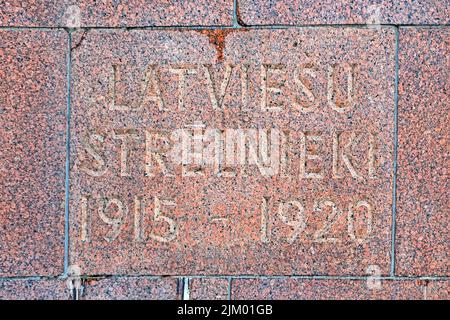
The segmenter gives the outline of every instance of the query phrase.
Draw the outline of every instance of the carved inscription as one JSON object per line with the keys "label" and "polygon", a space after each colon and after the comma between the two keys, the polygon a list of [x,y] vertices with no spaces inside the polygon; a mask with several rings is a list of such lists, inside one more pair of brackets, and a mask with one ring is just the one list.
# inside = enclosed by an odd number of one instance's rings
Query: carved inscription
{"label": "carved inscription", "polygon": [[[376,179],[379,142],[376,133],[360,131],[340,131],[324,132],[318,131],[292,132],[288,130],[266,129],[223,129],[207,128],[197,123],[184,129],[170,131],[147,129],[116,129],[108,131],[86,132],[82,141],[80,170],[89,176],[98,177],[105,175],[110,170],[112,174],[122,177],[143,174],[148,177],[181,175],[185,177],[200,175],[244,175],[247,168],[253,167],[257,168],[257,173],[263,176],[272,176],[295,177],[299,179],[321,179],[328,177],[335,179],[350,177],[360,180]],[[138,163],[136,171],[131,173],[130,162]],[[111,150],[119,150],[115,155]],[[323,159],[331,159],[327,164]],[[193,173],[191,166],[197,167]],[[114,168],[113,163],[121,164]]]}
{"label": "carved inscription", "polygon": [[[298,241],[327,242],[334,243],[344,241],[362,244],[370,238],[373,224],[373,205],[366,200],[359,200],[354,203],[348,203],[346,207],[340,208],[336,203],[329,199],[320,199],[316,200],[313,207],[308,208],[298,199],[283,200],[273,203],[270,197],[263,197],[260,202],[260,209],[257,213],[260,217],[260,242],[265,243],[273,240],[282,241],[292,244]],[[90,195],[81,197],[81,241],[87,242],[98,240],[113,242],[123,233],[131,229],[129,237],[136,242],[154,242],[165,243],[174,241],[178,238],[179,221],[170,214],[178,204],[176,200],[156,196],[151,199],[136,195],[131,203],[118,197],[94,197]],[[275,239],[270,230],[278,224],[285,225],[291,230],[285,232],[279,239]],[[92,236],[90,231],[93,221],[105,227],[103,234]],[[314,226],[315,230],[307,230],[310,218],[314,215],[320,215],[323,222]],[[159,224],[165,231],[158,233],[152,230],[152,224]],[[340,225],[344,225],[345,233],[336,235],[335,230]],[[148,201],[152,202],[152,208],[145,206]],[[228,224],[227,219],[221,218],[222,223]],[[145,226],[143,220],[151,222]],[[274,208],[273,212],[270,211],[269,206]],[[127,228],[126,224],[130,224],[131,228]],[[217,218],[210,221],[217,221]]]}
{"label": "carved inscription", "polygon": [[[283,64],[263,64],[259,65],[243,64],[225,64],[219,69],[211,64],[147,65],[140,74],[140,81],[132,80],[139,95],[135,100],[126,102],[127,94],[122,85],[123,78],[129,76],[124,72],[125,66],[118,64],[111,65],[110,75],[107,81],[109,87],[107,97],[109,111],[126,112],[140,110],[146,108],[154,108],[160,111],[179,111],[191,109],[192,105],[188,102],[192,93],[188,89],[194,83],[204,83],[199,93],[208,97],[208,103],[204,105],[204,109],[223,110],[230,107],[227,103],[229,97],[234,94],[239,97],[239,111],[251,111],[249,104],[257,96],[256,108],[260,111],[278,113],[291,109],[305,113],[318,112],[320,99],[326,101],[326,108],[328,112],[344,113],[352,111],[357,101],[356,88],[358,67],[356,63],[348,62],[331,65],[327,67],[311,62],[307,62],[294,66]],[[175,102],[170,102],[172,97],[176,97]],[[323,84],[319,83],[319,78],[323,80]]]}
{"label": "carved inscription", "polygon": [[[156,127],[135,127],[93,128],[82,133],[78,154],[79,168],[83,175],[94,178],[115,177],[123,179],[137,177],[151,181],[157,177],[192,179],[214,177],[225,179],[256,175],[266,178],[268,184],[273,177],[297,182],[346,180],[353,183],[378,179],[380,160],[379,150],[383,145],[377,133],[364,128],[351,129],[323,128],[316,130],[299,130],[260,127],[218,128],[210,127],[202,119],[175,129],[160,129]],[[219,72],[213,64],[146,65],[136,86],[140,99],[128,102],[123,87],[123,65],[112,64],[108,81],[107,111],[113,114],[124,114],[149,108],[164,112],[184,111],[190,108],[188,84],[201,78],[204,85],[202,94],[208,97],[209,105],[204,106],[218,112],[227,109],[227,97],[233,94],[238,97],[241,112],[251,111],[250,106],[254,99],[250,93],[250,87],[256,81],[249,76],[257,74],[259,112],[278,113],[293,110],[305,115],[321,112],[339,115],[351,112],[357,103],[357,85],[358,64],[347,62],[324,67],[310,61],[293,67],[282,64],[224,64]],[[372,235],[376,206],[359,194],[346,203],[338,203],[328,197],[315,197],[312,205],[299,198],[288,198],[275,201],[268,195],[258,199],[259,239],[262,244],[280,240],[292,245],[298,242],[335,243],[345,241],[356,244],[364,244]],[[183,223],[172,214],[179,204],[176,198],[169,199],[162,194],[139,195],[123,198],[115,195],[83,194],[80,199],[81,239],[84,244],[93,241],[115,242],[123,235],[138,243],[176,243]],[[164,77],[173,79],[171,95],[175,104],[171,105],[164,93],[168,91]],[[316,83],[320,77],[327,80],[323,91],[318,91]],[[226,225],[230,223],[229,218],[219,217],[210,220]],[[94,223],[100,227],[101,232],[92,233]],[[282,225],[283,232],[272,232]],[[249,215],[247,209],[240,212],[243,216]],[[231,92],[238,87],[238,92]]]}
{"label": "carved inscription", "polygon": [[388,275],[391,267],[395,150],[395,28],[384,26],[376,32],[367,28],[263,28],[175,30],[123,30],[92,30],[83,34],[73,33],[74,39],[83,38],[71,54],[71,82],[70,153],[69,250],[69,263],[79,265],[86,275],[132,274],[178,277],[185,275],[261,275],[274,276],[293,275],[364,276],[369,266],[378,266],[381,275]]}
{"label": "carved inscription", "polygon": [[150,214],[151,220],[155,223],[164,224],[167,231],[162,234],[151,232],[147,233],[144,224],[143,226],[144,216],[147,211],[145,204],[148,199],[141,197],[134,197],[134,201],[131,205],[124,200],[117,197],[98,197],[96,198],[91,195],[86,195],[81,198],[81,240],[84,242],[90,242],[92,238],[90,231],[93,221],[92,216],[99,216],[99,222],[110,228],[102,237],[108,242],[112,242],[118,238],[124,228],[124,224],[127,224],[129,214],[133,214],[133,241],[140,242],[152,240],[163,243],[172,241],[176,238],[178,226],[175,220],[166,213],[172,208],[176,206],[176,201],[169,199],[164,199],[157,197],[153,197],[153,209]]}

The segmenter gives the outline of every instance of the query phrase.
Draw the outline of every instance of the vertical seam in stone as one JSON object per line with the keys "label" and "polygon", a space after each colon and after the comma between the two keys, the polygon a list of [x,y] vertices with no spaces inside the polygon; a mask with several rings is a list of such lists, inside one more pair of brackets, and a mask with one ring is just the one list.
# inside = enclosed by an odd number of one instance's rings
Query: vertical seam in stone
{"label": "vertical seam in stone", "polygon": [[182,300],[190,300],[189,280],[189,278],[188,277],[184,277],[183,280],[183,285]]}
{"label": "vertical seam in stone", "polygon": [[67,102],[66,125],[66,152],[65,175],[65,222],[64,231],[65,235],[64,242],[64,276],[68,276],[67,275],[69,264],[69,195],[70,183],[69,179],[70,161],[70,125],[71,103],[71,55],[72,35],[70,30],[68,30],[68,42],[67,65]]}
{"label": "vertical seam in stone", "polygon": [[238,28],[247,27],[250,26],[246,24],[242,19],[239,8],[239,0],[233,0],[233,15],[232,28]]}
{"label": "vertical seam in stone", "polygon": [[391,258],[390,275],[395,277],[395,268],[396,258],[395,254],[396,226],[396,214],[397,210],[396,206],[397,194],[397,171],[398,165],[397,161],[398,153],[398,96],[399,74],[399,28],[397,25],[395,28],[395,74],[394,109],[394,145],[393,174],[393,184],[392,207],[392,216],[391,239]]}
{"label": "vertical seam in stone", "polygon": [[227,300],[231,300],[231,291],[232,283],[232,279],[230,276],[228,279],[228,287],[227,292],[228,290],[227,295]]}
{"label": "vertical seam in stone", "polygon": [[239,26],[238,18],[237,13],[238,15],[237,10],[237,4],[238,6],[237,1],[239,0],[233,0],[233,19],[232,24],[233,22],[233,27],[235,27]]}

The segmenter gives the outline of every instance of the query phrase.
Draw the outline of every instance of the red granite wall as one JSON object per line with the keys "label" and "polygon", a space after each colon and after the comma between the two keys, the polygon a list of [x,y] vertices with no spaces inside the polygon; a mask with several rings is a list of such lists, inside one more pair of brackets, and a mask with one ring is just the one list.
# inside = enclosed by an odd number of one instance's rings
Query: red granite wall
{"label": "red granite wall", "polygon": [[448,251],[449,1],[374,1],[250,0],[86,1],[0,1],[0,299],[444,299],[448,299]]}

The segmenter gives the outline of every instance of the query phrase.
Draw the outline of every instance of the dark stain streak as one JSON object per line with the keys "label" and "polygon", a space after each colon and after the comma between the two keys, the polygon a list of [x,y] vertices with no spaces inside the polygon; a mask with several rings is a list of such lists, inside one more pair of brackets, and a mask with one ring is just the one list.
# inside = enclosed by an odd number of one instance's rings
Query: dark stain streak
{"label": "dark stain streak", "polygon": [[73,51],[79,47],[80,47],[80,46],[86,37],[86,36],[89,31],[89,29],[85,29],[82,34],[80,38],[77,43],[73,46],[72,46],[71,50]]}

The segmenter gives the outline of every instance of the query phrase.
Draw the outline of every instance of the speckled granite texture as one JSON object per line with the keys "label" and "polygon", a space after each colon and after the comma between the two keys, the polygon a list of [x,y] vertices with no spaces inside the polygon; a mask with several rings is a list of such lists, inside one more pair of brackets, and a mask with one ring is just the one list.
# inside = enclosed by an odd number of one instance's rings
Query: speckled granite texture
{"label": "speckled granite texture", "polygon": [[342,0],[326,0],[322,1],[310,0],[238,0],[239,19],[243,25],[269,25],[273,24],[286,25],[299,25],[308,24],[312,25],[335,24],[427,24],[449,24],[450,1],[446,0],[439,1],[427,0],[358,0],[354,1]]}
{"label": "speckled granite texture", "polygon": [[66,75],[67,35],[65,31],[18,30],[12,31],[0,30],[0,216],[0,276],[57,275],[63,273],[64,241],[64,199],[66,108]]}
{"label": "speckled granite texture", "polygon": [[[145,277],[133,278],[110,277],[106,278],[83,280],[83,290],[80,294],[80,299],[85,300],[153,300],[157,299],[170,300],[175,300],[181,298],[182,286],[182,280],[175,278],[149,278]],[[67,281],[63,279],[41,280],[18,280],[0,281],[0,300],[73,300],[73,293],[68,287]]]}
{"label": "speckled granite texture", "polygon": [[401,28],[399,38],[400,55],[399,60],[399,135],[398,174],[398,196],[397,215],[398,221],[397,244],[397,273],[404,275],[417,275],[426,274],[448,276],[449,223],[449,133],[449,88],[449,74],[450,33],[447,28],[419,29]]}
{"label": "speckled granite texture", "polygon": [[270,0],[222,0],[36,1],[0,0],[0,300],[23,299],[139,300],[352,299],[449,299],[448,245],[449,89],[449,0],[360,0],[356,1]]}
{"label": "speckled granite texture", "polygon": [[225,300],[229,299],[229,297],[231,286],[231,279],[221,278],[193,278],[189,280],[189,300]]}
{"label": "speckled granite texture", "polygon": [[11,280],[0,280],[0,300],[68,300],[72,298],[67,286],[65,282],[57,279],[49,280],[40,279],[38,280],[30,280],[15,279]]}
{"label": "speckled granite texture", "polygon": [[82,295],[82,299],[87,300],[160,300],[173,300],[181,298],[181,288],[180,279],[172,278],[152,278],[140,277],[138,278],[110,278],[95,280],[89,280],[84,284],[85,290]]}
{"label": "speckled granite texture", "polygon": [[302,300],[320,299],[327,300],[331,299],[344,300],[423,300],[448,299],[448,295],[449,281],[403,280],[398,281],[384,280],[324,280],[292,279],[235,279],[232,283],[232,290],[231,297],[233,300],[248,299],[264,299],[287,300],[291,299]]}
{"label": "speckled granite texture", "polygon": [[[300,300],[308,300],[315,299],[326,300],[331,299],[348,300],[448,300],[449,280],[386,280],[312,279],[281,278],[270,279],[265,277],[244,279],[236,278],[229,280],[222,278],[190,278],[188,291],[183,290],[183,278],[150,278],[143,276],[126,278],[115,277],[83,281],[84,288],[80,296],[80,300],[177,300],[181,299],[196,300],[287,300],[291,299]],[[64,280],[16,280],[0,281],[0,300],[40,300],[44,299],[59,300],[73,299],[65,281]]]}
{"label": "speckled granite texture", "polygon": [[232,25],[233,0],[145,0],[117,1],[104,1],[84,0],[80,1],[68,0],[34,1],[12,0],[0,0],[0,26],[57,27],[113,27],[136,26],[197,26],[220,25]]}

